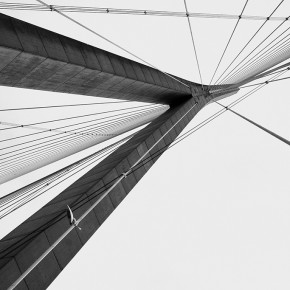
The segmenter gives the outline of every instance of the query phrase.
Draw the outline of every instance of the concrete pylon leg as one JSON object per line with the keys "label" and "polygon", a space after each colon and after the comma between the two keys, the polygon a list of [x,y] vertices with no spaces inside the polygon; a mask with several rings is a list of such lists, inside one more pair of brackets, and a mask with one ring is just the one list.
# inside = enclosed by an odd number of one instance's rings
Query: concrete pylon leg
{"label": "concrete pylon leg", "polygon": [[[74,215],[77,219],[98,197],[101,193],[111,185],[113,180],[129,169],[137,160],[195,104],[195,99],[191,98],[181,104],[171,108],[143,129],[131,139],[74,183],[0,241],[0,289],[6,289],[69,227],[69,220],[66,213],[67,205],[74,211]],[[180,133],[201,108],[209,101],[201,97],[197,105],[151,150],[146,161],[142,161],[141,166],[121,182],[86,218],[80,225],[83,230],[74,229],[19,285],[17,289],[46,289],[50,284],[99,227],[121,202],[156,161],[158,158]]]}

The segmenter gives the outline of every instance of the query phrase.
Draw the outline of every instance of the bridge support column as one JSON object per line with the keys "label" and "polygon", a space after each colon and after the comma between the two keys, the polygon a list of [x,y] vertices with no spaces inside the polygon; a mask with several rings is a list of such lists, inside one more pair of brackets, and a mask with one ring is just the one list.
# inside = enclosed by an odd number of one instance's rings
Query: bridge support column
{"label": "bridge support column", "polygon": [[[71,207],[77,219],[91,204],[97,200],[101,193],[108,189],[115,179],[125,172],[161,137],[195,104],[195,100],[192,98],[182,103],[173,107],[152,122],[114,152],[51,201],[0,241],[0,289],[6,289],[69,227],[69,220],[66,214],[66,204]],[[186,126],[201,108],[209,101],[201,97],[197,105],[154,147],[137,168],[105,197],[81,223],[81,231],[76,228],[18,285],[17,289],[46,289],[56,277],[120,203]]]}

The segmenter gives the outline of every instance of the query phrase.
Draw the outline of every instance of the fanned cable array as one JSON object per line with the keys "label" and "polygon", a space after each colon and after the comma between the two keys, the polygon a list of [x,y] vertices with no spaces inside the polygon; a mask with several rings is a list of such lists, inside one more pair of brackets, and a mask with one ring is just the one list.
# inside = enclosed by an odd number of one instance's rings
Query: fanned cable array
{"label": "fanned cable array", "polygon": [[[226,68],[220,76],[215,82],[216,85],[226,72],[236,60],[243,52],[257,35],[265,25],[266,23],[272,19],[272,16],[282,4],[285,1],[283,0],[274,8],[274,9],[270,14],[269,16],[265,18],[263,22],[246,43],[239,51],[232,61],[231,62]],[[285,16],[282,20],[284,22],[285,20]]]}
{"label": "fanned cable array", "polygon": [[[290,55],[290,40],[289,27],[281,31],[289,19],[289,16],[285,17],[283,21],[279,24],[245,56],[236,64],[235,63],[242,54],[246,47],[248,47],[253,40],[273,15],[285,0],[282,0],[275,8],[270,15],[246,43],[232,61],[226,68],[214,84],[213,89],[224,86],[234,84],[238,87],[255,79],[262,73],[289,59]],[[235,66],[231,69],[229,68],[235,64]],[[267,75],[265,74],[260,77]]]}
{"label": "fanned cable array", "polygon": [[103,158],[107,156],[116,150],[120,146],[134,135],[130,135],[96,152],[61,169],[53,173],[48,176],[36,181],[31,184],[12,193],[0,199],[0,219],[3,218],[24,205],[30,202],[39,196],[45,193],[80,172],[84,172],[89,166],[95,165]]}
{"label": "fanned cable array", "polygon": [[[138,106],[82,115],[68,117],[26,124],[15,124],[2,121],[0,131],[8,131],[29,129],[36,132],[15,136],[1,140],[0,159],[1,164],[0,169],[0,181],[3,183],[17,177],[71,155],[112,138],[139,127],[148,123],[167,110],[168,106],[150,104],[146,105]],[[63,121],[71,121],[67,124],[63,126]],[[88,120],[87,118],[83,121],[80,121],[86,117],[92,117]],[[102,117],[94,117],[98,115],[105,115]],[[39,127],[44,125],[52,127]]]}

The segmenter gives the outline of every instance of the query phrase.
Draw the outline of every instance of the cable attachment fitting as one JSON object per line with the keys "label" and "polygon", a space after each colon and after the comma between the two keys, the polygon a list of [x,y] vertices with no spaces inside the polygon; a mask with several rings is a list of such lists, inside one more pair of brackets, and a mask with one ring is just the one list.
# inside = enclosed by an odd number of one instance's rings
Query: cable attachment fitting
{"label": "cable attachment fitting", "polygon": [[75,226],[76,227],[80,230],[82,229],[78,226],[79,223],[73,215],[73,213],[69,206],[67,204],[68,212],[67,211],[69,219],[70,220],[70,224]]}
{"label": "cable attachment fitting", "polygon": [[265,84],[268,84],[269,82],[270,81],[265,81]]}
{"label": "cable attachment fitting", "polygon": [[53,5],[49,5],[49,8],[51,12],[55,11],[55,7],[54,9]]}
{"label": "cable attachment fitting", "polygon": [[128,172],[124,172],[123,174],[122,172],[122,176],[125,178],[127,178]]}

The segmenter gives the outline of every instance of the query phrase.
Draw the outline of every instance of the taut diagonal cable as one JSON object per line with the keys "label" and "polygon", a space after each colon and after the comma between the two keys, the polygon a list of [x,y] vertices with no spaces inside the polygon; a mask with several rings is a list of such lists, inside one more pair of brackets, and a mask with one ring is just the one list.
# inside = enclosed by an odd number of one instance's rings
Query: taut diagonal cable
{"label": "taut diagonal cable", "polygon": [[[255,48],[245,57],[225,76],[223,78],[219,83],[219,84],[223,84],[227,82],[235,75],[239,72],[240,68],[238,67],[247,59],[264,43],[265,43],[266,40],[270,38],[270,36],[274,34],[285,22],[289,20],[289,16],[281,23],[269,34],[257,45],[256,44]],[[281,33],[278,37],[282,35]],[[256,56],[255,54],[254,58]],[[245,64],[242,66],[243,67]]]}
{"label": "taut diagonal cable", "polygon": [[[34,4],[14,3],[0,2],[0,10],[9,10],[32,11],[50,11],[55,8],[59,11],[70,13],[87,13],[91,14],[122,15],[132,15],[146,17],[150,16],[161,17],[187,17],[186,13],[174,11],[151,10],[145,9],[124,9],[109,7],[99,7],[77,6],[73,6],[49,5],[53,8],[49,8],[45,5]],[[239,15],[228,14],[220,13],[197,13],[189,12],[189,17],[195,18],[214,19],[238,19]],[[249,20],[254,21],[265,20],[269,17],[258,15],[244,15],[242,20]],[[283,21],[285,17],[278,16],[280,17],[271,17],[267,20],[274,21]]]}
{"label": "taut diagonal cable", "polygon": [[203,89],[203,83],[201,73],[200,67],[198,59],[197,52],[194,40],[191,24],[189,17],[189,14],[187,6],[186,0],[184,0],[184,4],[186,12],[187,19],[189,27],[192,43],[194,51],[196,63],[197,63],[198,69],[200,80],[202,87]]}
{"label": "taut diagonal cable", "polygon": [[[255,78],[255,73],[252,72],[247,72],[250,68],[257,67],[257,63],[261,63],[261,60],[269,60],[267,65],[261,66],[259,70],[255,72],[260,73],[267,69],[268,69],[280,63],[285,60],[289,57],[289,38],[290,33],[286,34],[290,28],[288,27],[273,40],[264,47],[247,61],[227,79],[227,82],[235,83],[241,81],[243,77],[247,77],[254,76]],[[285,34],[287,35],[282,38],[283,39],[279,39]],[[288,53],[286,52],[288,48]],[[244,60],[249,56],[248,55]],[[284,50],[284,55],[283,53]],[[282,56],[281,54],[282,51]]]}
{"label": "taut diagonal cable", "polygon": [[242,17],[242,15],[245,9],[248,2],[248,0],[246,0],[246,3],[245,3],[241,13],[235,25],[233,30],[227,43],[225,48],[219,61],[217,66],[211,79],[210,84],[212,83],[213,78],[214,78],[217,71],[224,56],[228,47],[233,36]]}
{"label": "taut diagonal cable", "polygon": [[126,49],[100,34],[81,23],[80,22],[65,14],[53,7],[40,0],[35,0],[38,2],[44,5],[53,11],[57,12],[57,13],[71,21],[97,36],[101,38],[107,42],[111,44],[137,59],[161,72],[172,79],[173,79],[176,81],[189,88],[189,86],[171,75],[159,69],[155,66]]}
{"label": "taut diagonal cable", "polygon": [[[256,31],[248,41],[239,52],[231,62],[226,68],[224,71],[216,81],[215,84],[220,80],[229,68],[236,60],[241,54],[245,49],[251,42],[263,27],[271,18],[272,16],[284,1],[285,0],[282,0],[275,8],[272,12],[265,20],[262,24]],[[283,21],[284,23],[285,19],[285,17]]]}
{"label": "taut diagonal cable", "polygon": [[216,101],[214,102],[221,106],[225,109],[231,112],[241,118],[252,124],[257,127],[269,134],[273,136],[279,140],[287,144],[288,145],[290,145],[290,141],[284,138],[268,129],[260,125],[246,117],[240,114],[228,107],[223,105],[220,103]]}

